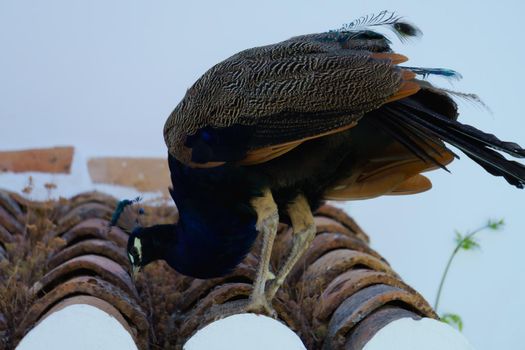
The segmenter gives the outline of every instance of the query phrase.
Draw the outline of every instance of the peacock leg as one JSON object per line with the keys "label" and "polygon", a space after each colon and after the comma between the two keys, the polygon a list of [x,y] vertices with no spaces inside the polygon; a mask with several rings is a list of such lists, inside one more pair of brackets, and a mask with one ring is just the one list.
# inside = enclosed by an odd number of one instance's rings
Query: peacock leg
{"label": "peacock leg", "polygon": [[293,241],[291,251],[286,261],[280,268],[276,276],[266,290],[266,299],[268,303],[270,303],[292,269],[300,258],[306,251],[309,247],[316,234],[316,228],[311,210],[307,200],[303,195],[299,195],[294,201],[290,203],[287,209],[288,214],[291,220],[293,231]]}
{"label": "peacock leg", "polygon": [[257,228],[262,236],[262,246],[254,283],[252,292],[248,300],[239,300],[222,305],[217,305],[212,312],[216,318],[223,317],[234,314],[250,312],[267,315],[273,317],[277,316],[265,294],[266,282],[271,279],[275,278],[269,267],[273,245],[277,230],[279,220],[277,206],[274,201],[270,190],[265,190],[263,196],[253,199],[251,203],[258,215]]}
{"label": "peacock leg", "polygon": [[257,270],[252,293],[250,297],[250,307],[255,311],[264,311],[270,315],[274,315],[274,311],[267,299],[265,293],[267,281],[276,277],[270,272],[270,259],[279,221],[277,207],[272,196],[271,191],[266,190],[263,197],[259,197],[253,200],[252,204],[257,212],[258,216],[257,228],[262,236],[262,246],[259,259],[259,264]]}

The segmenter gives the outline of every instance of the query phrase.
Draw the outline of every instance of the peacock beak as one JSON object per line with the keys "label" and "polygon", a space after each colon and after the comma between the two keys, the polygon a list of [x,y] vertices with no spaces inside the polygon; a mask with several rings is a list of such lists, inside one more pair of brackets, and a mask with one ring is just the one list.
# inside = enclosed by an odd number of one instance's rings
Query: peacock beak
{"label": "peacock beak", "polygon": [[135,281],[138,275],[138,273],[140,270],[140,266],[133,266],[132,269],[132,277],[133,281]]}

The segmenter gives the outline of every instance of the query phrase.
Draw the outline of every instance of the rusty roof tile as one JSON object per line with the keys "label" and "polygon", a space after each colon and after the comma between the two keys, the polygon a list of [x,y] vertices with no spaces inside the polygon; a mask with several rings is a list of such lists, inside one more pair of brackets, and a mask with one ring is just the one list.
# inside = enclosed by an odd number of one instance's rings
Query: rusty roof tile
{"label": "rusty roof tile", "polygon": [[83,304],[89,305],[97,308],[105,312],[110,315],[114,318],[131,334],[133,334],[133,329],[128,322],[123,316],[118,309],[106,301],[102,299],[88,295],[79,295],[75,296],[69,297],[62,300],[56,304],[40,318],[38,322],[40,322],[53,313],[72,305]]}
{"label": "rusty roof tile", "polygon": [[405,304],[409,310],[417,310],[426,316],[435,317],[435,315],[426,302],[418,295],[413,294],[403,289],[383,284],[376,284],[360,290],[346,299],[337,309],[334,313],[328,326],[328,333],[324,341],[328,344],[332,344],[330,348],[340,348],[346,341],[347,335],[351,329],[375,310],[390,303]]}
{"label": "rusty roof tile", "polygon": [[61,231],[66,231],[85,220],[92,218],[97,218],[101,219],[110,220],[114,209],[106,205],[95,202],[87,202],[76,206],[71,209],[67,214],[60,218],[57,222],[59,226]]}
{"label": "rusty roof tile", "polygon": [[0,348],[2,349],[6,349],[7,347],[6,341],[7,339],[8,325],[7,320],[3,313],[1,311],[0,314]]}
{"label": "rusty roof tile", "polygon": [[300,259],[291,273],[289,279],[290,283],[296,283],[307,268],[323,255],[331,251],[344,248],[368,254],[386,263],[386,260],[361,240],[355,237],[349,236],[339,233],[321,233],[316,236],[307,252]]}
{"label": "rusty roof tile", "polygon": [[6,330],[7,328],[7,321],[3,313],[0,313],[0,332],[2,332]]}
{"label": "rusty roof tile", "polygon": [[233,304],[222,305],[233,299],[246,299],[249,295],[252,289],[251,285],[244,283],[228,283],[218,286],[214,289],[198,302],[185,318],[183,325],[179,330],[179,334],[183,341],[191,336],[197,330],[207,324],[220,317],[223,308],[230,306]]}
{"label": "rusty roof tile", "polygon": [[326,321],[328,318],[341,303],[350,296],[362,289],[375,284],[383,284],[407,290],[408,292],[415,293],[411,288],[398,278],[390,274],[380,271],[375,271],[367,269],[356,269],[344,272],[338,276],[328,285],[319,298],[319,302],[316,306],[314,313],[314,317],[319,321]]}
{"label": "rusty roof tile", "polygon": [[6,252],[4,247],[3,247],[1,243],[0,246],[0,261],[1,261],[7,258],[7,252]]}
{"label": "rusty roof tile", "polygon": [[351,231],[361,239],[365,242],[369,243],[369,237],[354,220],[343,211],[343,210],[330,205],[322,205],[316,212],[316,216],[320,216],[327,217],[331,218],[347,227]]}
{"label": "rusty roof tile", "polygon": [[356,237],[354,233],[349,229],[343,225],[339,222],[331,218],[322,216],[315,216],[314,221],[317,228],[317,233],[334,232]]}
{"label": "rusty roof tile", "polygon": [[90,218],[87,218],[78,223],[60,236],[62,238],[68,243],[68,246],[74,243],[82,240],[94,238],[103,239],[107,239],[112,241],[121,247],[125,247],[129,236],[118,227],[109,227],[109,221],[107,220],[94,217]]}
{"label": "rusty roof tile", "polygon": [[132,334],[140,348],[144,349],[148,348],[149,336],[149,324],[146,315],[139,305],[125,292],[111,284],[97,277],[91,276],[81,276],[70,279],[58,285],[53,289],[36,300],[27,312],[22,322],[18,328],[15,336],[18,340],[32,328],[46,313],[52,307],[61,301],[71,296],[80,295],[90,295],[102,299],[115,307],[130,323]]}
{"label": "rusty roof tile", "polygon": [[96,203],[103,204],[109,207],[113,207],[117,205],[118,200],[114,197],[105,193],[97,191],[88,191],[90,192],[85,192],[74,196],[68,201],[72,207],[78,206],[82,204],[89,203]]}
{"label": "rusty roof tile", "polygon": [[13,242],[13,237],[10,232],[1,225],[0,226],[0,245],[4,245],[4,244]]}
{"label": "rusty roof tile", "polygon": [[52,256],[48,262],[48,268],[52,269],[63,263],[76,257],[88,254],[93,254],[103,256],[112,260],[128,270],[129,266],[128,259],[124,250],[112,241],[104,239],[87,239],[72,244],[71,246],[67,246],[63,249]]}
{"label": "rusty roof tile", "polygon": [[339,275],[355,267],[365,267],[369,269],[388,273],[395,276],[394,271],[384,262],[368,254],[348,249],[338,249],[329,252],[322,256],[309,266],[302,277],[302,281],[305,283],[306,295],[312,296],[321,294],[328,284],[332,281]]}
{"label": "rusty roof tile", "polygon": [[16,200],[14,200],[9,191],[0,190],[0,206],[7,210],[14,217],[19,221],[21,222],[23,221],[25,216],[19,204]]}
{"label": "rusty roof tile", "polygon": [[226,283],[252,283],[255,273],[255,265],[249,265],[245,263],[241,263],[235,270],[233,273],[226,277],[205,280],[201,279],[193,279],[189,287],[186,289],[181,301],[178,305],[178,308],[182,311],[186,311],[192,307],[199,300],[203,298],[213,290],[218,285]]}
{"label": "rusty roof tile", "polygon": [[[126,254],[127,234],[120,229],[108,227],[108,220],[117,202],[115,198],[99,192],[90,192],[52,203],[31,202],[8,192],[8,197],[18,205],[21,213],[34,212],[33,208],[43,208],[34,215],[52,215],[52,234],[65,240],[66,244],[48,258],[47,273],[34,285],[35,301],[29,308],[16,336],[20,337],[56,306],[71,303],[106,303],[118,311],[140,348],[145,350],[150,342],[161,348],[181,347],[192,334],[220,315],[221,309],[248,297],[258,259],[259,242],[236,270],[224,278],[200,280],[182,276],[162,262],[155,262],[144,269],[134,284],[129,277],[129,264]],[[400,317],[436,316],[422,297],[403,282],[380,255],[368,246],[368,236],[342,210],[323,205],[317,214],[318,233],[312,245],[274,299],[274,307],[280,319],[299,334],[308,348],[317,349],[324,345],[326,349],[353,348],[355,344],[363,344],[370,334],[389,322]],[[287,255],[291,245],[292,233],[288,225],[280,224],[272,258],[272,268],[276,268]],[[146,219],[156,223],[173,222],[177,216],[174,207],[146,207]],[[11,209],[1,203],[9,223],[13,223],[16,205],[4,200]],[[0,225],[0,239],[12,237],[7,229],[2,233]],[[148,310],[149,322],[144,310]]]}
{"label": "rusty roof tile", "polygon": [[138,298],[137,293],[128,271],[119,264],[112,260],[102,256],[90,254],[91,255],[84,255],[73,258],[52,269],[37,282],[32,288],[33,294],[40,296],[48,292],[65,280],[69,279],[74,276],[97,276],[118,287],[133,297]]}
{"label": "rusty roof tile", "polygon": [[409,317],[416,320],[422,317],[415,313],[397,306],[386,305],[378,309],[369,315],[359,323],[357,325],[352,331],[350,335],[348,336],[344,346],[345,349],[362,349],[365,345],[377,332],[388,324],[398,319]]}
{"label": "rusty roof tile", "polygon": [[0,206],[0,226],[2,226],[8,231],[12,234],[22,233],[24,229],[24,226],[4,208]]}

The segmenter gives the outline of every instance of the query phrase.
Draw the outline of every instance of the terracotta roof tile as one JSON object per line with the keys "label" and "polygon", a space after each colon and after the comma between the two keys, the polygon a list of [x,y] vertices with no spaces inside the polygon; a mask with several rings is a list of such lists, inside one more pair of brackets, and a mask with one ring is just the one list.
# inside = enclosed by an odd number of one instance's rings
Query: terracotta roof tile
{"label": "terracotta roof tile", "polygon": [[[223,278],[200,280],[182,276],[162,262],[156,262],[147,266],[134,282],[130,279],[128,262],[125,251],[128,235],[119,228],[108,228],[108,220],[117,202],[115,198],[96,192],[78,195],[69,200],[47,203],[30,202],[10,193],[4,192],[0,200],[6,219],[0,222],[0,242],[5,244],[14,238],[5,225],[18,231],[25,226],[17,217],[26,220],[26,213],[33,212],[28,218],[30,227],[46,220],[38,221],[36,215],[48,215],[48,224],[42,229],[29,230],[26,236],[18,235],[22,247],[37,252],[30,244],[35,244],[32,234],[42,240],[47,252],[40,264],[44,264],[42,273],[27,279],[27,289],[34,299],[17,314],[25,315],[15,335],[9,325],[13,323],[16,312],[0,310],[0,316],[4,317],[6,339],[12,345],[38,322],[56,309],[72,303],[87,303],[103,309],[116,316],[130,332],[142,350],[153,346],[167,349],[180,348],[191,335],[220,315],[222,306],[247,298],[251,292],[260,242],[256,244],[253,250],[232,274]],[[402,281],[383,258],[368,246],[368,237],[341,209],[325,206],[317,213],[318,233],[312,245],[277,295],[273,305],[280,319],[298,334],[309,349],[327,349],[358,348],[379,329],[390,321],[403,317],[437,317],[420,295]],[[272,266],[276,267],[289,251],[292,234],[288,227],[281,223],[274,247]],[[178,216],[172,207],[146,207],[145,224],[172,222]],[[16,254],[5,251],[8,266],[15,263]],[[0,283],[7,275],[0,270]],[[50,245],[53,238],[61,241]]]}
{"label": "terracotta roof tile", "polygon": [[87,218],[84,220],[79,222],[74,226],[59,236],[67,242],[68,246],[80,241],[93,238],[96,238],[104,240],[109,240],[121,247],[125,247],[127,243],[127,234],[117,227],[109,227],[109,220],[94,217],[92,218]]}
{"label": "terracotta roof tile", "polygon": [[109,314],[113,317],[131,334],[133,335],[134,329],[130,327],[130,323],[125,319],[118,309],[111,304],[104,300],[90,295],[78,295],[64,299],[55,305],[43,315],[40,319],[43,320],[49,315],[60,310],[72,305],[85,304],[93,306],[104,311]]}
{"label": "terracotta roof tile", "polygon": [[3,207],[8,212],[15,218],[20,221],[23,221],[24,217],[24,214],[18,202],[15,200],[13,198],[9,192],[0,190],[0,207]]}
{"label": "terracotta roof tile", "polygon": [[76,257],[88,254],[96,254],[111,259],[123,267],[128,268],[128,258],[121,246],[119,246],[109,239],[88,239],[90,238],[76,242],[71,245],[66,247],[52,256],[48,263],[48,268],[52,269],[63,263]]}
{"label": "terracotta roof tile", "polygon": [[0,261],[1,261],[7,258],[7,251],[6,253],[5,249],[1,243],[0,245]]}
{"label": "terracotta roof tile", "polygon": [[325,341],[324,348],[340,348],[344,345],[351,330],[353,328],[370,314],[381,307],[390,303],[404,304],[408,310],[417,310],[421,313],[428,313],[424,316],[430,317],[434,316],[433,312],[425,301],[421,297],[401,288],[383,284],[376,284],[361,289],[349,297],[342,303],[341,303],[332,316],[328,326],[328,332]]}
{"label": "terracotta roof tile", "polygon": [[2,207],[0,207],[0,224],[4,229],[8,231],[12,234],[21,233],[23,232],[23,225],[13,216],[6,210]]}
{"label": "terracotta roof tile", "polygon": [[105,257],[98,255],[90,254],[88,255],[82,255],[68,260],[52,269],[36,282],[31,291],[35,295],[39,296],[48,292],[63,281],[75,276],[97,276],[119,288],[126,292],[131,296],[139,298],[127,269],[114,261]]}
{"label": "terracotta roof tile", "polygon": [[22,335],[26,333],[56,304],[70,297],[81,295],[89,295],[104,300],[115,307],[129,322],[129,328],[132,329],[132,335],[137,343],[142,348],[148,348],[149,338],[149,325],[146,314],[133,298],[128,294],[120,289],[98,277],[90,276],[79,276],[65,281],[35,300],[27,312],[15,335],[16,338],[21,338]]}
{"label": "terracotta roof tile", "polygon": [[331,281],[329,285],[324,290],[319,298],[319,302],[314,311],[314,316],[319,322],[326,321],[333,313],[336,307],[349,297],[361,289],[378,284],[383,284],[404,289],[416,293],[399,279],[390,273],[365,269],[351,269],[341,274]]}
{"label": "terracotta roof tile", "polygon": [[319,208],[316,213],[317,216],[326,217],[331,218],[347,227],[353,234],[362,240],[368,243],[369,241],[369,237],[353,219],[349,216],[341,209],[328,205],[324,205]]}
{"label": "terracotta roof tile", "polygon": [[69,203],[72,207],[87,203],[96,203],[103,204],[109,207],[113,207],[117,204],[118,200],[114,197],[102,192],[96,191],[89,191],[91,192],[86,192],[78,194],[74,196],[68,201],[65,203]]}
{"label": "terracotta roof tile", "polygon": [[14,240],[12,235],[5,227],[0,224],[0,245],[4,245],[4,244],[13,242],[13,240]]}
{"label": "terracotta roof tile", "polygon": [[88,202],[86,203],[82,203],[75,206],[66,214],[58,220],[59,230],[62,231],[66,231],[88,219],[92,218],[96,218],[110,220],[114,209],[107,205],[94,202]]}
{"label": "terracotta roof tile", "polygon": [[349,270],[364,267],[372,270],[384,272],[395,276],[395,274],[389,266],[384,262],[368,254],[353,250],[347,249],[338,249],[329,252],[319,258],[308,267],[302,277],[302,280],[305,282],[306,294],[310,296],[319,295],[324,291],[328,284],[341,274]]}
{"label": "terracotta roof tile", "polygon": [[419,319],[422,317],[413,312],[397,306],[386,305],[379,308],[370,314],[357,324],[347,338],[343,349],[362,349],[365,345],[378,331],[389,323],[398,319],[409,317],[413,319]]}

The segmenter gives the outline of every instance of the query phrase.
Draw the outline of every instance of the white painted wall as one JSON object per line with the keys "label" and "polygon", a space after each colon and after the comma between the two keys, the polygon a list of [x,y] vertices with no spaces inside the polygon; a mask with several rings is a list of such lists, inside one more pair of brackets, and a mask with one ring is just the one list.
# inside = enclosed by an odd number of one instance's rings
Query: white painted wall
{"label": "white painted wall", "polygon": [[268,317],[254,314],[238,314],[214,322],[201,329],[191,338],[187,342],[184,346],[184,350],[242,350],[246,349],[257,350],[306,350],[298,336],[286,326],[280,322]]}
{"label": "white painted wall", "polygon": [[392,322],[377,332],[371,340],[366,343],[363,350],[423,350],[472,350],[474,349],[468,342],[463,335],[443,322],[437,321],[433,319],[424,318],[420,320],[414,320],[411,318],[403,318]]}
{"label": "white painted wall", "polygon": [[[518,0],[425,2],[416,0],[385,1],[335,0],[326,2],[295,0],[291,1],[154,1],[90,1],[52,0],[44,2],[19,0],[0,2],[0,43],[3,53],[0,57],[0,149],[15,149],[39,146],[74,145],[84,161],[89,156],[163,156],[166,152],[162,137],[163,122],[189,86],[207,69],[219,61],[244,48],[276,42],[298,34],[334,29],[360,15],[385,9],[396,10],[420,26],[425,34],[422,40],[403,45],[395,42],[394,49],[409,56],[413,65],[450,67],[461,72],[465,79],[453,86],[458,90],[478,93],[492,109],[493,115],[467,103],[461,103],[462,120],[525,145],[525,124],[523,113],[525,70],[523,66],[524,48],[522,44],[524,3]],[[504,233],[487,233],[482,238],[482,251],[459,255],[445,287],[442,303],[443,311],[459,312],[465,323],[464,332],[478,350],[499,348],[514,349],[521,347],[523,313],[525,309],[525,278],[519,258],[525,245],[524,193],[485,173],[466,157],[450,166],[452,173],[436,172],[430,175],[435,188],[427,193],[410,197],[383,198],[349,204],[346,208],[371,235],[373,247],[386,257],[405,280],[430,300],[434,299],[439,277],[453,243],[453,229],[463,230],[479,226],[489,218],[504,217],[508,223]],[[21,189],[21,185],[7,175],[0,175],[0,186]],[[69,195],[86,189],[73,181],[67,185]]]}
{"label": "white painted wall", "polygon": [[95,350],[138,350],[131,336],[117,320],[110,315],[96,307],[90,305],[80,304],[68,306],[48,316],[25,336],[16,348],[18,350],[40,350],[44,349],[63,350]]}

